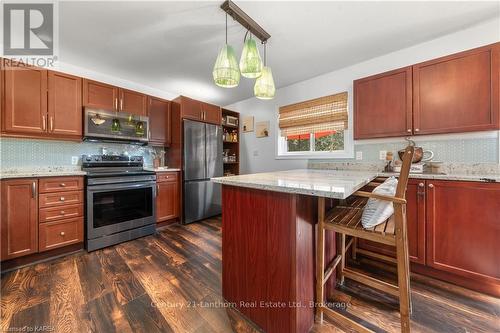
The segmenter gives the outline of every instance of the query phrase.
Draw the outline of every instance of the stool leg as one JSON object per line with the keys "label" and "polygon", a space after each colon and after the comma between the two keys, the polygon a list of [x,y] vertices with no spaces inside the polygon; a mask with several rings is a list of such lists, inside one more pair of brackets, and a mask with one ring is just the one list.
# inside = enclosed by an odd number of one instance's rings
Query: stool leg
{"label": "stool leg", "polygon": [[[397,268],[399,290],[400,294],[399,300],[400,304],[401,332],[406,333],[410,333],[411,293],[410,295],[409,277],[409,255],[408,248],[406,224],[404,210],[404,206],[395,203],[396,233]],[[399,218],[400,223],[397,222]]]}
{"label": "stool leg", "polygon": [[357,252],[356,254],[358,239],[357,237],[354,237],[353,243],[351,249],[351,256],[353,260],[356,260],[357,258]]}
{"label": "stool leg", "polygon": [[321,197],[318,200],[318,217],[317,232],[316,255],[316,266],[317,270],[316,275],[316,303],[317,301],[316,313],[318,322],[321,324],[323,323],[323,314],[324,288],[323,279],[324,281],[324,273],[325,267],[324,261],[325,251],[324,247],[325,237],[324,221],[325,211],[325,199]]}
{"label": "stool leg", "polygon": [[345,234],[337,233],[337,253],[341,255],[341,259],[339,264],[337,267],[337,276],[339,280],[339,284],[343,285],[344,283],[344,270],[345,266],[346,248],[346,236]]}

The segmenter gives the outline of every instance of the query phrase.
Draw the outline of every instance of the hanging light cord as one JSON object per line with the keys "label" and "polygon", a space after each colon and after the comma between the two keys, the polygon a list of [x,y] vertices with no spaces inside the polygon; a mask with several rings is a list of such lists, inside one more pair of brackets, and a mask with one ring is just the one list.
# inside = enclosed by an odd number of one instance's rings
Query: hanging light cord
{"label": "hanging light cord", "polygon": [[266,49],[267,41],[261,43],[264,44],[264,66],[265,66],[267,65],[266,60]]}
{"label": "hanging light cord", "polygon": [[227,14],[226,12],[225,21],[225,42],[227,46],[228,36],[228,25],[227,18]]}

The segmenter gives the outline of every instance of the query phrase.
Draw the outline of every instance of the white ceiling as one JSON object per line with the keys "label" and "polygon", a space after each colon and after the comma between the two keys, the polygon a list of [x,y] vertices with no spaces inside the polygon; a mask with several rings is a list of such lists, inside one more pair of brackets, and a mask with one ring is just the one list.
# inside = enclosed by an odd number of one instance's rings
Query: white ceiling
{"label": "white ceiling", "polygon": [[[170,92],[190,96],[221,105],[226,105],[251,97],[253,93],[253,80],[242,78],[239,87],[231,89],[218,88],[213,84],[211,71],[218,52],[224,42],[225,19],[223,11],[219,9],[221,1],[139,2],[61,2],[59,6],[60,18],[60,61]],[[337,69],[456,31],[500,15],[500,2],[289,2],[235,1],[272,36],[268,43],[268,63],[272,68],[277,87],[283,87]],[[239,57],[245,30],[229,17],[229,43],[234,46]]]}

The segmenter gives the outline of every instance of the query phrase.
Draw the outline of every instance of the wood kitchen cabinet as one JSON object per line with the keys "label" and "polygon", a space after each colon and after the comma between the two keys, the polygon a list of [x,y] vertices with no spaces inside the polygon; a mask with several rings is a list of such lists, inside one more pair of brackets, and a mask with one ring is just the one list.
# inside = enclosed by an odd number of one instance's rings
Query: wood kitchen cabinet
{"label": "wood kitchen cabinet", "polygon": [[45,136],[47,132],[47,70],[34,67],[14,67],[5,66],[3,70],[5,83],[4,88],[4,94],[5,98],[2,116],[2,130],[3,134],[34,136]]}
{"label": "wood kitchen cabinet", "polygon": [[415,134],[426,134],[460,132],[487,130],[498,128],[499,122],[499,54],[500,44],[484,47],[421,63],[413,66],[413,106],[414,128]]}
{"label": "wood kitchen cabinet", "polygon": [[184,96],[181,96],[175,100],[180,103],[181,115],[182,119],[190,119],[220,125],[222,120],[222,112],[220,107],[215,105],[195,100]]}
{"label": "wood kitchen cabinet", "polygon": [[157,223],[174,219],[179,217],[180,205],[179,176],[177,172],[165,172],[157,174],[157,188],[156,207]]}
{"label": "wood kitchen cabinet", "polygon": [[147,112],[147,96],[144,94],[129,90],[120,88],[119,91],[120,100],[119,105],[119,111],[129,113],[140,116],[146,116]]}
{"label": "wood kitchen cabinet", "polygon": [[[425,264],[426,259],[425,256],[426,251],[425,246],[426,246],[425,239],[426,217],[425,182],[417,179],[410,179],[408,183],[406,195],[407,203],[407,225],[409,249],[409,256],[411,261],[420,264]],[[369,240],[358,239],[358,247],[363,250],[367,250],[396,258],[396,252],[395,247],[378,243],[367,241]]]}
{"label": "wood kitchen cabinet", "polygon": [[149,125],[150,134],[149,143],[154,145],[169,146],[171,141],[171,119],[170,102],[162,99],[150,96],[148,99],[148,114],[150,122]]}
{"label": "wood kitchen cabinet", "polygon": [[372,76],[354,81],[354,138],[359,139],[385,137],[404,136],[412,133],[412,68],[409,66],[404,68]]}
{"label": "wood kitchen cabinet", "polygon": [[87,107],[91,107],[93,108],[114,111],[118,111],[118,106],[119,88],[107,84],[86,79],[83,79],[83,105]]}
{"label": "wood kitchen cabinet", "polygon": [[473,279],[478,283],[485,282],[500,285],[500,267],[498,258],[500,251],[500,226],[499,222],[500,202],[500,184],[492,183],[448,181],[427,181],[427,265],[436,269]]}
{"label": "wood kitchen cabinet", "polygon": [[38,202],[37,193],[38,179],[16,179],[14,180],[1,180],[1,192],[2,196],[1,205],[1,261],[6,260],[38,252]]}
{"label": "wood kitchen cabinet", "polygon": [[82,138],[82,78],[53,71],[48,71],[48,130],[49,134],[59,136],[72,136],[78,138]]}

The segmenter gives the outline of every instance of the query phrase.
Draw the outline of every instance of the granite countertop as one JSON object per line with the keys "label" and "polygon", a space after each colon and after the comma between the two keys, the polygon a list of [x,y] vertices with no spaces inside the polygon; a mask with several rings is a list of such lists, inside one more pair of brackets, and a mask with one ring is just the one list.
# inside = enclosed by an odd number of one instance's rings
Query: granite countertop
{"label": "granite countertop", "polygon": [[[469,181],[486,182],[487,180],[493,182],[500,182],[500,174],[458,174],[460,173],[454,174],[418,173],[410,173],[409,178],[422,179],[444,180],[465,181]],[[377,175],[382,177],[399,176],[399,173],[378,172]]]}
{"label": "granite countertop", "polygon": [[214,182],[226,185],[289,193],[294,193],[340,199],[345,199],[377,177],[377,172],[363,171],[348,171],[322,170],[303,169],[299,170],[294,170],[252,174],[235,176],[212,178]]}
{"label": "granite countertop", "polygon": [[158,172],[177,172],[182,170],[179,168],[160,167],[156,168],[150,167],[145,167],[144,170]]}
{"label": "granite countertop", "polygon": [[27,168],[5,169],[0,171],[0,179],[28,178],[47,177],[70,176],[85,176],[86,172],[81,170],[80,168],[52,167],[40,167],[38,168]]}

